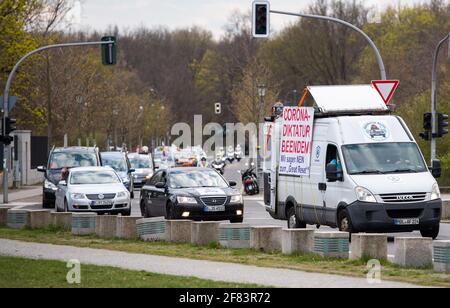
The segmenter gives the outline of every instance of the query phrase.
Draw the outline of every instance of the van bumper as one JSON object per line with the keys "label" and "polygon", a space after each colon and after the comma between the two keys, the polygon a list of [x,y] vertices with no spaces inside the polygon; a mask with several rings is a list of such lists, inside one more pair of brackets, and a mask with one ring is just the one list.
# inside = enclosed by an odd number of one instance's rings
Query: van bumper
{"label": "van bumper", "polygon": [[[358,201],[348,206],[347,209],[354,228],[356,232],[367,232],[371,233],[378,232],[388,233],[403,232],[409,232],[429,229],[439,224],[441,219],[442,205],[442,200],[436,200],[411,204],[396,204],[368,203]],[[412,218],[419,218],[419,225],[398,225],[398,219],[410,219]]]}

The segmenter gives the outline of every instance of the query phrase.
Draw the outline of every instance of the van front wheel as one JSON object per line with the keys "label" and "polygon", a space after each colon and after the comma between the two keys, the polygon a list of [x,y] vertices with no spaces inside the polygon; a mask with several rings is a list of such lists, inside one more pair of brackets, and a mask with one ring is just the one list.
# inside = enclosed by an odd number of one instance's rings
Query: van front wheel
{"label": "van front wheel", "polygon": [[347,209],[344,209],[340,211],[338,215],[338,224],[339,230],[343,232],[347,232],[351,234],[354,233],[354,230],[351,219],[348,213]]}
{"label": "van front wheel", "polygon": [[295,209],[294,207],[290,207],[288,211],[288,216],[287,214],[288,222],[288,229],[305,229],[306,227],[306,223],[304,223],[298,220],[297,215],[296,217]]}
{"label": "van front wheel", "polygon": [[422,237],[427,238],[432,238],[434,241],[439,235],[440,229],[440,225],[436,225],[430,229],[422,230],[420,231],[422,236]]}

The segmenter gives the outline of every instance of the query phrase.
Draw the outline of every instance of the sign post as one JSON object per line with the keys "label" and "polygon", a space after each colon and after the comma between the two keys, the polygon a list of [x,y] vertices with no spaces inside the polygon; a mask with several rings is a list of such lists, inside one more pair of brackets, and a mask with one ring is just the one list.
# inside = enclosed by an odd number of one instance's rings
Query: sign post
{"label": "sign post", "polygon": [[279,174],[291,176],[309,176],[310,174],[312,143],[314,115],[314,108],[308,107],[285,107],[283,111],[282,134],[280,144],[280,153]]}

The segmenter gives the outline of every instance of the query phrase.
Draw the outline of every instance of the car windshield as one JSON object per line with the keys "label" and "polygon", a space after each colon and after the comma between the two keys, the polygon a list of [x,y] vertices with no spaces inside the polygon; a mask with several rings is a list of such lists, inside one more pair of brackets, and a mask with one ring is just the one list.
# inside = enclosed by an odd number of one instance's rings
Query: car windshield
{"label": "car windshield", "polygon": [[120,172],[126,172],[128,171],[127,164],[125,158],[120,155],[102,155],[102,160],[103,166],[108,166],[114,169],[115,171]]}
{"label": "car windshield", "polygon": [[49,169],[52,170],[56,170],[64,168],[83,167],[88,167],[97,166],[97,156],[93,153],[86,153],[64,152],[58,153],[53,153],[50,158]]}
{"label": "car windshield", "polygon": [[75,185],[90,185],[95,184],[93,185],[106,184],[116,184],[121,182],[117,175],[112,171],[77,171],[71,173],[70,184]]}
{"label": "car windshield", "polygon": [[349,174],[353,175],[362,174],[378,174],[401,173],[414,173],[425,172],[428,170],[417,146],[415,143],[380,143],[378,144],[371,144],[349,145],[343,146],[343,153]]}
{"label": "car windshield", "polygon": [[149,156],[132,156],[134,157],[129,157],[131,165],[133,169],[150,169],[152,168],[152,164],[151,160]]}
{"label": "car windshield", "polygon": [[172,171],[170,174],[170,187],[174,189],[187,188],[213,187],[222,188],[226,188],[229,186],[226,182],[216,171],[212,170],[190,170],[188,171]]}

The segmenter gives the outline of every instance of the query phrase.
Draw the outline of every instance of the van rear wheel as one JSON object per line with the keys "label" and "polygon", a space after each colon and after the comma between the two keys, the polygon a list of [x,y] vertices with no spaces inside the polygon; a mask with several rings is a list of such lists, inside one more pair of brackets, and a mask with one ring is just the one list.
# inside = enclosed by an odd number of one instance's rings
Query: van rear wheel
{"label": "van rear wheel", "polygon": [[351,219],[348,213],[347,209],[344,209],[340,211],[338,215],[338,226],[340,231],[343,232],[347,232],[351,234],[355,232]]}
{"label": "van rear wheel", "polygon": [[288,216],[287,214],[288,222],[288,229],[305,229],[306,227],[306,223],[304,223],[298,220],[297,215],[296,217],[295,209],[294,207],[290,207],[288,211]]}

